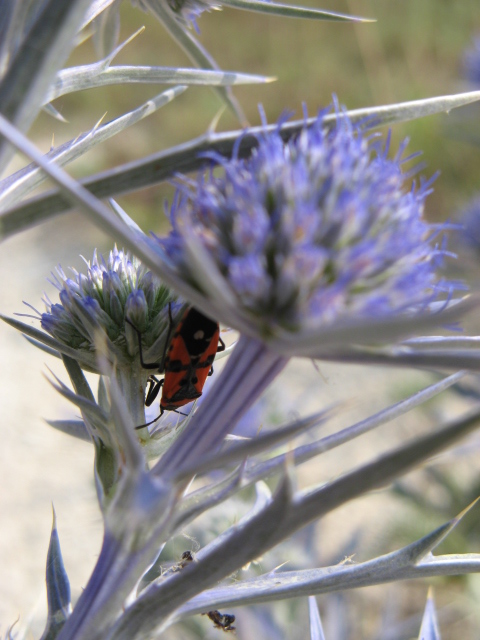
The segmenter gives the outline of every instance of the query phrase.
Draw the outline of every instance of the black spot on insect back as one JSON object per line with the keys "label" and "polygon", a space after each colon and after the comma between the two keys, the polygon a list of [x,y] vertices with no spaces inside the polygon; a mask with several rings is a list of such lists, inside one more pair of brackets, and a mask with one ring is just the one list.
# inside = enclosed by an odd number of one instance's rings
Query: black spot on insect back
{"label": "black spot on insect back", "polygon": [[202,354],[206,350],[218,328],[217,323],[213,321],[194,308],[190,308],[185,317],[180,327],[179,332],[184,341],[186,347],[190,356],[196,356]]}

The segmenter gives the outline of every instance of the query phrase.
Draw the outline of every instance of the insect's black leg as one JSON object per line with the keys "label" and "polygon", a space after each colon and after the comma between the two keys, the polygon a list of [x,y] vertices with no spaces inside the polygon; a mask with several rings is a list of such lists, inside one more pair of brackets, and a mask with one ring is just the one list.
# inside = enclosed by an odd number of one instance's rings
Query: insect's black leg
{"label": "insect's black leg", "polygon": [[164,379],[160,380],[151,375],[148,380],[149,386],[147,392],[145,401],[145,405],[148,407],[152,404],[158,395],[159,392],[164,383]]}
{"label": "insect's black leg", "polygon": [[220,343],[217,349],[217,353],[224,351],[226,347],[225,348],[225,344],[221,337],[219,337],[219,343]]}
{"label": "insect's black leg", "polygon": [[213,366],[212,365],[208,374],[208,376],[212,376],[214,372]]}
{"label": "insect's black leg", "polygon": [[184,413],[176,409],[173,409],[172,411],[178,414],[188,417],[189,414]]}
{"label": "insect's black leg", "polygon": [[160,363],[145,363],[143,359],[143,351],[141,341],[141,335],[139,331],[129,319],[125,317],[125,321],[133,328],[137,335],[139,352],[139,356],[142,368],[149,370],[150,369],[155,369],[159,370]]}

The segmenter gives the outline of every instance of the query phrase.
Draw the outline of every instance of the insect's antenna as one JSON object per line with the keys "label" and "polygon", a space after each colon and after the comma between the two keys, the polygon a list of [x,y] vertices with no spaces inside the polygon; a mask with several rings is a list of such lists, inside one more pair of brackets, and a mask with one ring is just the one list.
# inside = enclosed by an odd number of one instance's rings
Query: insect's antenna
{"label": "insect's antenna", "polygon": [[158,420],[160,419],[164,412],[162,410],[161,413],[154,419],[144,424],[140,425],[134,427],[135,429],[136,430],[144,428],[149,426],[154,423]]}
{"label": "insect's antenna", "polygon": [[[162,411],[156,418],[144,424],[136,426],[135,430],[147,427],[154,423],[161,418],[164,412]],[[188,417],[189,414],[184,413],[178,410],[172,410],[172,411],[183,416]]]}

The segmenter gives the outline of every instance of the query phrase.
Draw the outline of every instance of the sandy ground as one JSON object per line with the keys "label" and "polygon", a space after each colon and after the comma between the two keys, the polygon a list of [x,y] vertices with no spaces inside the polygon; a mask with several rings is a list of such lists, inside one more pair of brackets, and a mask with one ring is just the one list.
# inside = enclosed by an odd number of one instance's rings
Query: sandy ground
{"label": "sandy ground", "polygon": [[[97,506],[92,474],[92,449],[88,444],[74,441],[45,424],[45,418],[58,419],[75,415],[76,411],[55,392],[47,378],[51,376],[46,366],[66,381],[66,377],[61,363],[29,345],[18,332],[0,323],[1,378],[0,387],[1,406],[0,425],[2,444],[0,451],[0,509],[2,524],[0,535],[0,631],[4,632],[19,616],[24,624],[31,618],[41,617],[45,599],[44,571],[52,519],[52,502],[56,509],[62,546],[73,588],[84,585],[94,564],[101,540],[101,517]],[[74,246],[75,266],[79,266],[78,253],[91,254],[91,229],[80,226],[74,216],[67,216],[5,242],[0,250],[1,288],[1,312],[8,315],[18,312],[29,312],[21,300],[27,301],[43,311],[41,300],[44,290],[53,295],[54,290],[46,281],[52,268],[60,262],[64,267],[71,263],[71,253],[62,242],[62,233]]]}
{"label": "sandy ground", "polygon": [[[42,628],[45,608],[45,561],[52,519],[51,504],[55,506],[64,559],[75,598],[86,583],[95,562],[101,543],[101,517],[97,506],[92,473],[93,451],[88,444],[72,440],[48,427],[44,418],[60,419],[73,416],[78,412],[51,388],[48,367],[66,382],[67,378],[59,362],[30,346],[21,335],[6,325],[0,323],[0,349],[2,366],[0,370],[0,425],[2,444],[0,451],[0,513],[2,525],[0,529],[0,637],[19,616],[19,628],[31,627],[37,637]],[[406,394],[401,390],[430,380],[423,374],[321,365],[319,374],[308,361],[295,362],[283,374],[269,393],[278,413],[288,413],[295,409],[305,413],[341,399],[353,399],[348,409],[338,419],[338,426],[344,426],[380,408]],[[21,304],[24,299],[43,311],[40,299],[44,290],[54,297],[54,290],[45,281],[55,264],[80,266],[79,253],[89,257],[94,243],[92,228],[70,215],[3,243],[0,254],[1,284],[1,312],[8,315],[28,310]],[[316,475],[316,480],[325,480],[369,457],[372,452],[387,448],[418,429],[419,421],[403,420],[385,426],[339,453],[330,453],[320,463],[309,464],[298,476],[304,485]],[[339,532],[347,533],[355,522],[365,521],[365,507],[363,503],[339,511],[330,525],[334,541],[324,537],[325,551],[339,543]],[[393,515],[385,505],[381,516],[387,524]],[[378,515],[378,501],[374,499],[372,507]]]}

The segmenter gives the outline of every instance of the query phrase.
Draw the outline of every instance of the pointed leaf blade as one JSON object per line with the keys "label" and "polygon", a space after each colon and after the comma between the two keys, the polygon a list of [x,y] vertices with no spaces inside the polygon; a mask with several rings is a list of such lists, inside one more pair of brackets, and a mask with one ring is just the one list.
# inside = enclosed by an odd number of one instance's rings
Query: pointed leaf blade
{"label": "pointed leaf blade", "polygon": [[[74,139],[63,144],[47,153],[46,157],[55,162],[60,166],[64,166],[80,157],[99,144],[120,133],[156,111],[170,102],[186,90],[186,86],[178,86],[167,90],[149,100],[145,103],[115,119],[81,134]],[[5,209],[17,202],[46,180],[46,176],[36,164],[33,163],[0,181],[0,206]]]}
{"label": "pointed leaf blade", "polygon": [[215,452],[202,458],[188,466],[180,470],[181,477],[185,478],[233,463],[253,455],[280,445],[315,426],[321,425],[332,417],[336,412],[331,408],[295,421],[282,427],[257,436],[249,440],[234,445],[221,452]]}
{"label": "pointed leaf blade", "polygon": [[[35,21],[15,55],[0,84],[0,112],[9,120],[25,132],[33,121],[40,109],[46,93],[56,73],[68,56],[73,46],[76,34],[89,4],[91,0],[72,0],[68,2],[61,0],[48,0],[37,13]],[[3,141],[0,144],[0,165],[3,169],[14,150]]]}
{"label": "pointed leaf blade", "polygon": [[47,424],[48,424],[55,429],[83,441],[91,443],[92,441],[91,437],[85,425],[84,421],[80,420],[47,420]]}
{"label": "pointed leaf blade", "polygon": [[370,19],[318,9],[307,8],[305,7],[262,0],[222,0],[220,4],[240,9],[255,12],[275,15],[280,17],[303,18],[332,21],[375,22]]}
{"label": "pointed leaf blade", "polygon": [[323,629],[316,599],[314,596],[309,596],[308,601],[309,608],[310,630],[310,640],[325,640],[325,637]]}
{"label": "pointed leaf blade", "polygon": [[55,511],[53,511],[53,523],[47,557],[46,572],[47,599],[48,601],[48,617],[46,627],[40,640],[54,640],[57,636],[71,613],[71,597],[69,580],[64,566],[56,523],[56,518]]}
{"label": "pointed leaf blade", "polygon": [[[219,70],[218,65],[209,53],[193,35],[179,23],[176,16],[167,3],[149,0],[143,0],[146,10],[162,23],[165,28],[197,67],[206,69]],[[248,126],[248,122],[243,112],[230,87],[224,87],[220,86],[215,88],[215,90],[222,100],[238,118],[242,126]]]}
{"label": "pointed leaf blade", "polygon": [[[465,371],[460,371],[433,384],[361,421],[314,442],[297,447],[289,454],[294,465],[298,465],[366,433],[408,412],[454,385],[466,375]],[[242,480],[242,486],[269,476],[278,471],[285,463],[286,455],[282,454],[265,461],[254,463],[246,468]]]}
{"label": "pointed leaf blade", "polygon": [[480,426],[480,409],[469,413],[449,423],[444,427],[406,444],[352,471],[323,487],[300,495],[292,506],[289,519],[284,530],[279,527],[278,532],[280,540],[313,520],[322,516],[346,502],[374,489],[386,486],[397,478],[434,455],[444,450]]}
{"label": "pointed leaf blade", "polygon": [[49,103],[57,98],[70,93],[103,86],[132,84],[173,84],[207,86],[226,86],[250,84],[259,84],[273,81],[274,78],[253,74],[212,69],[176,68],[153,66],[110,66],[105,69],[98,70],[97,63],[66,69],[58,73],[56,82],[45,99],[45,103]]}
{"label": "pointed leaf blade", "polygon": [[431,588],[428,594],[426,606],[425,608],[418,640],[441,640],[433,595]]}
{"label": "pointed leaf blade", "polygon": [[95,357],[85,352],[81,352],[62,344],[48,334],[16,319],[6,316],[0,315],[0,319],[14,328],[21,332],[27,337],[33,338],[33,344],[38,342],[46,346],[46,352],[54,355],[62,353],[74,359],[87,367],[96,371],[95,362]]}

